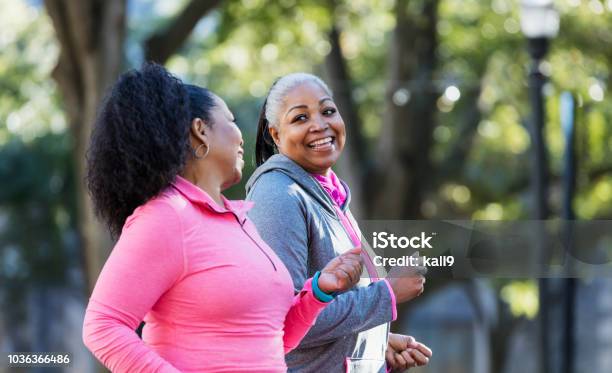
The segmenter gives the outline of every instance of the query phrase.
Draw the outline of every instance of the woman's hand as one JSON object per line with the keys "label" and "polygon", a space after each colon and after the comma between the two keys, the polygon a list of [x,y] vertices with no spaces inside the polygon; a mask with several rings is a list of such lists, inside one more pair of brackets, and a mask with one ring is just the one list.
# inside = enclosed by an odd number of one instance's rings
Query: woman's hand
{"label": "woman's hand", "polygon": [[[402,303],[413,299],[419,296],[424,290],[425,279],[424,275],[427,271],[426,267],[419,264],[418,266],[395,267],[390,270],[387,276],[387,280],[391,286],[395,296],[397,303]],[[413,256],[419,258],[419,254],[417,251]]]}
{"label": "woman's hand", "polygon": [[399,334],[390,333],[389,336],[388,347],[386,353],[386,360],[388,365],[393,369],[401,370],[402,371],[414,367],[426,365],[429,361],[432,355],[432,351],[425,345],[416,341],[413,337]]}
{"label": "woman's hand", "polygon": [[318,285],[319,289],[328,294],[334,292],[347,290],[354,286],[359,280],[362,270],[361,248],[357,248],[346,252],[330,261],[321,271],[318,281]]}

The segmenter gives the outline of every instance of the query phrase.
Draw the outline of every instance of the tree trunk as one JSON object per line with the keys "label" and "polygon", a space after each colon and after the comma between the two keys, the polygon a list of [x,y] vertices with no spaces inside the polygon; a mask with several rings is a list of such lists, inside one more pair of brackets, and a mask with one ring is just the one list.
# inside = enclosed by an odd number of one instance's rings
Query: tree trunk
{"label": "tree trunk", "polygon": [[329,35],[331,50],[325,60],[325,69],[327,80],[334,94],[335,101],[346,125],[347,138],[344,151],[338,162],[339,175],[345,180],[350,187],[352,196],[351,209],[355,216],[363,217],[364,198],[362,185],[368,170],[368,159],[361,130],[361,123],[352,98],[352,84],[340,46],[338,29],[333,25]]}
{"label": "tree trunk", "polygon": [[119,74],[123,60],[123,45],[125,29],[125,20],[126,0],[46,0],[45,5],[52,20],[61,49],[58,62],[53,72],[53,76],[63,97],[65,110],[74,144],[74,165],[76,172],[78,207],[78,222],[86,277],[89,291],[91,291],[111,247],[111,241],[106,229],[94,216],[91,200],[88,195],[85,183],[86,152],[98,105],[106,90]]}
{"label": "tree trunk", "polygon": [[368,207],[370,217],[392,219],[419,218],[424,186],[426,186],[433,175],[429,155],[436,112],[436,100],[438,93],[432,82],[436,64],[437,35],[436,30],[438,1],[417,1],[399,0],[396,4],[396,25],[390,47],[389,83],[386,95],[387,108],[384,115],[382,132],[379,139],[374,177],[367,178],[366,195],[371,196]]}
{"label": "tree trunk", "polygon": [[163,64],[183,45],[201,18],[219,5],[220,0],[193,0],[186,6],[180,14],[178,14],[170,25],[164,29],[151,35],[145,42],[145,56],[147,61],[152,61]]}
{"label": "tree trunk", "polygon": [[[106,91],[115,80],[121,71],[124,58],[123,50],[126,25],[126,0],[45,0],[47,11],[51,18],[61,49],[59,60],[53,74],[64,100],[64,106],[74,143],[74,165],[76,172],[79,229],[88,294],[92,291],[96,280],[110,252],[112,244],[108,231],[94,216],[92,202],[88,195],[85,183],[86,167],[86,151],[98,107]],[[146,41],[146,50],[148,55],[163,63],[180,48],[199,20],[220,2],[215,0],[206,1],[192,0],[164,31],[156,33]]]}

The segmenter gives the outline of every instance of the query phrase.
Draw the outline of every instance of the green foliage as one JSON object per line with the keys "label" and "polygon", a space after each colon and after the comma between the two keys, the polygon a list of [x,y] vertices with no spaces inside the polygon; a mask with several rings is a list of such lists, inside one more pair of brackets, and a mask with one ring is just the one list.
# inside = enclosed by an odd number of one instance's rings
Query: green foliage
{"label": "green foliage", "polygon": [[0,276],[0,281],[13,299],[21,297],[26,287],[33,284],[51,284],[65,281],[66,270],[79,262],[75,227],[76,211],[74,198],[72,148],[53,82],[50,77],[58,52],[50,21],[42,9],[20,2],[2,1],[0,5],[0,22],[3,26],[0,35],[0,88],[0,181]]}
{"label": "green foliage", "polygon": [[0,146],[8,142],[14,135],[26,141],[30,141],[48,132],[59,133],[65,131],[65,122],[54,91],[55,87],[50,75],[58,54],[58,47],[54,37],[50,21],[42,9],[27,5],[22,2],[0,1],[0,23],[2,27],[0,35],[0,90]]}
{"label": "green foliage", "polygon": [[66,269],[80,261],[75,246],[76,240],[75,221],[76,217],[75,194],[73,183],[73,169],[70,157],[70,144],[66,136],[48,134],[28,143],[15,139],[4,145],[0,151],[0,178],[6,181],[0,191],[0,208],[3,224],[0,224],[0,246],[4,248],[0,269],[0,278],[4,281],[15,283],[30,281],[41,283],[60,283],[65,280]]}
{"label": "green foliage", "polygon": [[527,281],[512,281],[505,285],[501,290],[501,298],[509,304],[512,315],[516,317],[519,317],[523,316],[533,320],[537,314],[539,306],[538,291],[537,284],[533,281],[525,280]]}

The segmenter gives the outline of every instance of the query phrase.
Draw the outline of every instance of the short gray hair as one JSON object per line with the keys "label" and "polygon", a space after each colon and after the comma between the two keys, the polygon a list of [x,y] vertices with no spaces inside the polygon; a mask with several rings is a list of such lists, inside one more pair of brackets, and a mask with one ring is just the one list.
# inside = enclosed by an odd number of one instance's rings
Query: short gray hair
{"label": "short gray hair", "polygon": [[285,97],[288,92],[294,88],[306,82],[312,82],[318,85],[331,97],[334,95],[326,84],[318,77],[312,74],[300,72],[285,75],[277,80],[276,82],[271,88],[266,101],[265,117],[268,122],[270,127],[277,128],[279,123],[279,112],[285,101]]}

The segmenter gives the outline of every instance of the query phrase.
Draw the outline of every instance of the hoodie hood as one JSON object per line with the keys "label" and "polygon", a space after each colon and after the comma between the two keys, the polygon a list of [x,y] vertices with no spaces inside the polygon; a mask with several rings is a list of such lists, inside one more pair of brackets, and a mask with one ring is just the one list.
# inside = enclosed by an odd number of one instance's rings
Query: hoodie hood
{"label": "hoodie hood", "polygon": [[[305,170],[298,164],[286,156],[281,154],[276,154],[271,157],[263,164],[256,169],[247,182],[246,187],[246,193],[248,194],[259,178],[263,175],[269,172],[280,172],[288,176],[295,182],[331,214],[335,216],[335,211],[334,204],[330,197],[320,184]],[[341,208],[345,212],[349,205],[351,196],[348,186],[341,180],[340,181],[347,193],[347,199]]]}

